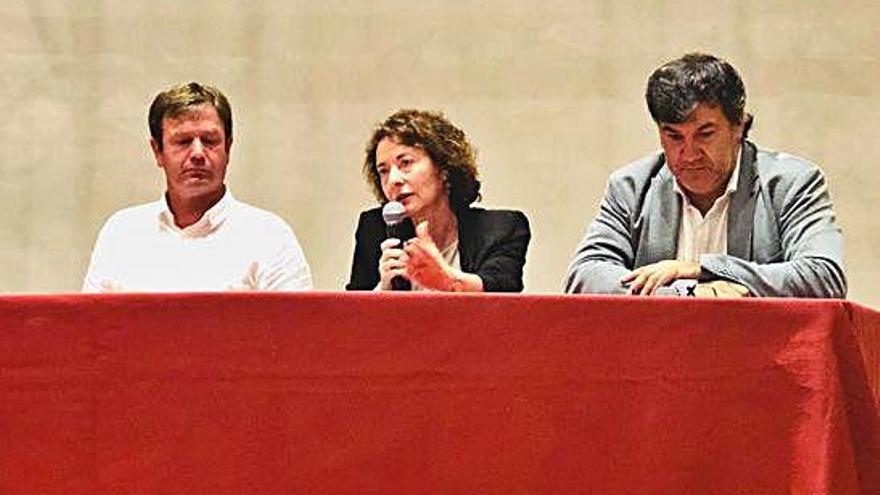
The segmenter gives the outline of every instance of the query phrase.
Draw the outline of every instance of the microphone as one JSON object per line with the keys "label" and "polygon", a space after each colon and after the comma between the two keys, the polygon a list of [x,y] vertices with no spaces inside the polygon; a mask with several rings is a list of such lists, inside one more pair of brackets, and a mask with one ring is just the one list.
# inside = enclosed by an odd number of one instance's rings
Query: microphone
{"label": "microphone", "polygon": [[[399,239],[402,243],[415,236],[415,232],[413,224],[405,215],[405,208],[401,203],[394,201],[390,201],[383,206],[382,211],[382,216],[386,226],[386,237]],[[391,282],[392,290],[399,291],[407,291],[411,290],[411,282],[405,278],[400,276],[395,276]]]}

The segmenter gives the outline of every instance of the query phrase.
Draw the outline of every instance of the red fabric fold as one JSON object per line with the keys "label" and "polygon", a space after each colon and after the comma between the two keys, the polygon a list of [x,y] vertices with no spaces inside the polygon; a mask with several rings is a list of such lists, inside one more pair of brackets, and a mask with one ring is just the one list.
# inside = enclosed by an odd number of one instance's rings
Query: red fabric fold
{"label": "red fabric fold", "polygon": [[225,493],[715,493],[798,493],[835,494],[880,493],[880,433],[876,401],[877,371],[865,350],[880,347],[880,313],[843,301],[777,300],[720,301],[654,298],[425,294],[239,294],[0,296],[0,486],[3,493],[126,494]]}

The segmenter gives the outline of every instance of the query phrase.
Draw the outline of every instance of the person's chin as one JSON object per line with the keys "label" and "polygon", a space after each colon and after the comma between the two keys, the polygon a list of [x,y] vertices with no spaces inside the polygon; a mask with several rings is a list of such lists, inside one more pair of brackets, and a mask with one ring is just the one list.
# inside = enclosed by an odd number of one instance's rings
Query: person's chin
{"label": "person's chin", "polygon": [[411,213],[415,208],[417,204],[417,199],[413,196],[406,196],[397,200],[403,205],[405,210],[407,214]]}
{"label": "person's chin", "polygon": [[405,213],[408,218],[414,218],[420,216],[422,208],[414,202],[405,205]]}
{"label": "person's chin", "polygon": [[212,178],[206,174],[189,174],[182,177],[182,183],[186,185],[191,185],[196,186],[209,184],[212,182]]}
{"label": "person's chin", "polygon": [[186,181],[180,189],[186,196],[193,197],[200,197],[214,194],[221,190],[221,186],[213,183],[207,180],[199,180],[197,181]]}
{"label": "person's chin", "polygon": [[678,180],[678,184],[679,184],[681,188],[689,192],[696,193],[701,193],[708,188],[708,182],[699,177],[689,177],[686,175],[681,175]]}
{"label": "person's chin", "polygon": [[711,180],[707,178],[704,170],[690,170],[684,171],[679,175],[679,183],[689,190],[701,190],[710,187]]}
{"label": "person's chin", "polygon": [[708,173],[708,168],[699,166],[690,166],[679,169],[678,175],[688,177],[694,181],[698,181],[704,176]]}

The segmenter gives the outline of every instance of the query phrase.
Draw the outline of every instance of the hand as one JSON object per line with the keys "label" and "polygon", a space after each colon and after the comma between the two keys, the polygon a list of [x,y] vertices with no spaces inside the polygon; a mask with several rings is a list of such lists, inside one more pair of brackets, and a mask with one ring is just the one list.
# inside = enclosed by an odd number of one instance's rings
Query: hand
{"label": "hand", "polygon": [[416,226],[416,237],[408,241],[403,249],[408,256],[408,262],[406,266],[406,272],[408,277],[423,287],[429,289],[445,291],[451,290],[455,281],[454,270],[443,258],[438,248],[429,234],[427,221],[423,221]]}
{"label": "hand", "polygon": [[742,297],[750,297],[750,292],[745,286],[732,282],[724,280],[714,280],[714,281],[703,283],[698,283],[695,289],[695,295],[698,297],[737,298]]}
{"label": "hand", "polygon": [[379,262],[380,283],[379,290],[392,290],[391,280],[398,276],[409,278],[406,273],[406,266],[410,258],[405,251],[399,247],[401,240],[394,238],[388,238],[379,245],[382,252]]}
{"label": "hand", "polygon": [[621,284],[629,284],[630,294],[637,295],[653,295],[659,287],[665,286],[677,279],[697,279],[702,269],[698,263],[673,260],[665,260],[641,267],[632,271],[620,279]]}

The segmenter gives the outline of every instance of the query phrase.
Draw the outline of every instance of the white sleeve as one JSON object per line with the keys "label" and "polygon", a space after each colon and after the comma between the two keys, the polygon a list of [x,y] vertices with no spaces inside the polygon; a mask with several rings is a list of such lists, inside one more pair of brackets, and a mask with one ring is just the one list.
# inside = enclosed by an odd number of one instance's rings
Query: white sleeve
{"label": "white sleeve", "polygon": [[257,289],[269,291],[300,291],[312,289],[312,280],[309,266],[299,243],[291,228],[279,218],[280,226],[278,245],[260,271],[257,278]]}
{"label": "white sleeve", "polygon": [[112,285],[108,272],[107,254],[106,240],[108,236],[108,232],[111,228],[112,216],[102,227],[97,237],[91,256],[89,265],[85,275],[81,289],[82,293],[99,293],[112,291]]}

